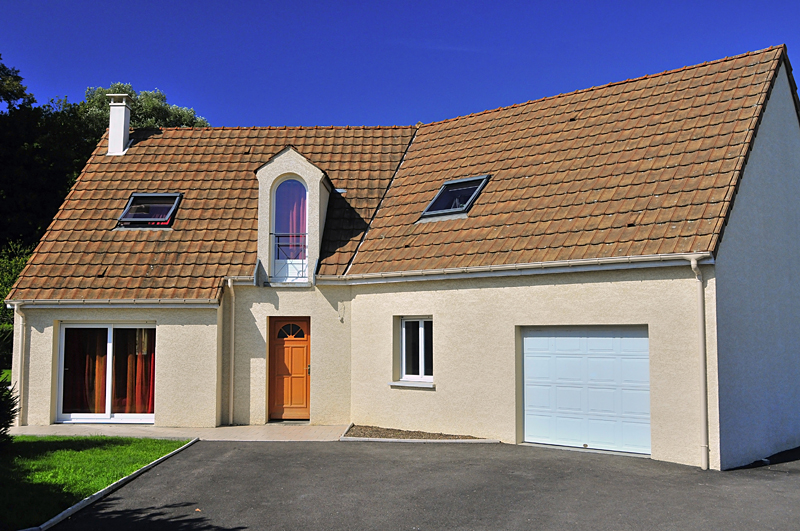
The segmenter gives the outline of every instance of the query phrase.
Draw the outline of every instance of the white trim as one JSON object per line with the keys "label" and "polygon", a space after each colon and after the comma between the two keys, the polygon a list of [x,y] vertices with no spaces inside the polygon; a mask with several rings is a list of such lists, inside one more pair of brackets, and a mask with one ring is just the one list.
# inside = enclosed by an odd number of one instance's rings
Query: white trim
{"label": "white trim", "polygon": [[[156,329],[155,323],[129,322],[116,323],[102,322],[78,322],[60,321],[58,334],[59,338],[58,350],[57,379],[56,423],[72,424],[83,423],[119,423],[154,424],[154,414],[148,414],[112,413],[112,396],[111,387],[113,380],[113,333],[115,329]],[[106,355],[106,394],[105,413],[63,413],[64,371],[64,358],[65,332],[67,328],[105,328],[107,332]]]}
{"label": "white trim", "polygon": [[[400,382],[408,382],[417,384],[422,382],[433,383],[433,375],[425,375],[425,326],[426,322],[434,323],[431,316],[427,317],[402,317],[400,331],[401,335],[400,339],[401,373]],[[418,321],[419,354],[418,352],[419,374],[417,375],[413,374],[409,375],[406,368],[406,346],[405,342],[406,334],[406,323]],[[431,363],[433,358],[431,354]]]}
{"label": "white trim", "polygon": [[[309,220],[310,196],[309,185],[303,177],[294,172],[288,172],[281,175],[272,182],[270,194],[270,214],[269,235],[269,261],[267,274],[269,284],[276,283],[287,285],[295,283],[300,284],[310,282],[309,277],[314,273],[308,270],[309,260]],[[305,218],[305,259],[296,260],[305,264],[305,276],[289,277],[277,276],[278,262],[291,262],[295,260],[278,260],[275,255],[276,244],[275,239],[276,216],[278,209],[276,198],[278,187],[289,181],[296,181],[303,186],[305,193],[306,210],[304,214]],[[283,267],[288,267],[285,263]]]}
{"label": "white trim", "polygon": [[351,285],[432,280],[518,276],[537,274],[552,274],[604,270],[636,269],[640,268],[685,266],[689,265],[692,259],[696,259],[702,265],[715,264],[712,253],[688,253],[686,254],[673,254],[634,256],[571,260],[490,266],[482,266],[378,273],[336,275],[318,275],[316,283],[320,285],[333,285],[338,284]]}
{"label": "white trim", "polygon": [[398,381],[388,382],[390,387],[414,388],[425,389],[435,389],[435,384],[431,381],[418,381],[400,380]]}
{"label": "white trim", "polygon": [[208,309],[216,309],[219,305],[219,301],[215,299],[23,299],[19,300],[10,300],[6,301],[9,308],[18,303],[20,307],[35,307],[39,309],[53,309],[57,308],[72,309],[87,309],[128,308],[148,308],[152,309],[159,308]]}

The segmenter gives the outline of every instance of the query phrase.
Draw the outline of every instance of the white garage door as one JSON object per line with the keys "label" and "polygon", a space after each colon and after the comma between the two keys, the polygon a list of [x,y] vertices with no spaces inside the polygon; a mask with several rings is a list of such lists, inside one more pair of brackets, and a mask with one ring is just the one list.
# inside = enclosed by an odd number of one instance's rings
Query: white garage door
{"label": "white garage door", "polygon": [[524,440],[530,442],[650,454],[649,352],[647,330],[639,327],[564,327],[542,328],[525,328],[523,334],[524,380]]}

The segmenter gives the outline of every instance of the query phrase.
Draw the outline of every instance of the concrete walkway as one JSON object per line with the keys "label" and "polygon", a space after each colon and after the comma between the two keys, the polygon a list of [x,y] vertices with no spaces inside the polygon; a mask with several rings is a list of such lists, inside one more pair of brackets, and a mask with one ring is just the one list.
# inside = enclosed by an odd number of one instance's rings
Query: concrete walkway
{"label": "concrete walkway", "polygon": [[337,441],[349,426],[342,425],[323,426],[288,423],[271,423],[266,425],[250,426],[225,426],[213,428],[180,428],[158,427],[150,425],[116,424],[56,424],[48,426],[33,426],[11,427],[10,435],[31,435],[40,436],[53,435],[76,436],[98,435],[149,438],[176,439],[192,439],[196,437],[208,441]]}

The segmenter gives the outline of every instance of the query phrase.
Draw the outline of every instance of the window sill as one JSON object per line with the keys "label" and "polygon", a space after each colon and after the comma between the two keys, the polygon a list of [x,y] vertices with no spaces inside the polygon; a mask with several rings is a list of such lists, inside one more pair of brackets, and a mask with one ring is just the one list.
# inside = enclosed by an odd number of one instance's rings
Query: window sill
{"label": "window sill", "polygon": [[269,287],[278,287],[283,288],[287,287],[292,288],[305,288],[312,287],[312,283],[309,281],[290,281],[274,280],[270,280],[268,283]]}
{"label": "window sill", "polygon": [[435,383],[431,382],[419,381],[394,381],[389,383],[389,386],[395,388],[406,388],[429,389],[435,389]]}

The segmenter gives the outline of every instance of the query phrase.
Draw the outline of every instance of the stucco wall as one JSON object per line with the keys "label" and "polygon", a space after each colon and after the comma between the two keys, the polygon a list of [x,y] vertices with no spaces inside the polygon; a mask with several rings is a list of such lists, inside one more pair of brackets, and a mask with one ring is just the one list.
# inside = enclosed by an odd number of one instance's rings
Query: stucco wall
{"label": "stucco wall", "polygon": [[[147,323],[156,325],[156,341],[155,424],[161,426],[187,426],[212,427],[219,424],[219,404],[220,380],[217,350],[217,311],[213,309],[89,309],[36,309],[26,308],[25,312],[27,323],[26,359],[25,380],[23,387],[25,406],[20,423],[32,425],[45,425],[55,422],[57,413],[58,364],[60,323],[121,323]],[[20,341],[15,342],[13,381],[19,380]],[[17,337],[22,333],[18,317],[15,323]]]}
{"label": "stucco wall", "polygon": [[800,280],[800,252],[798,234],[800,223],[800,130],[785,69],[781,67],[756,137],[717,256],[718,327],[720,424],[723,468],[736,467],[789,448],[800,446]]}
{"label": "stucco wall", "polygon": [[[234,415],[234,424],[262,424],[267,422],[267,350],[268,318],[272,316],[310,317],[310,348],[311,364],[310,387],[310,423],[315,424],[347,424],[350,420],[350,289],[346,287],[290,287],[268,288],[248,286],[235,286],[236,300]],[[229,374],[225,368],[223,389],[227,398]],[[224,348],[223,367],[229,365],[229,349]]]}
{"label": "stucco wall", "polygon": [[[473,435],[515,443],[522,439],[522,404],[520,328],[527,326],[577,325],[647,325],[650,351],[652,458],[693,465],[700,465],[701,426],[696,281],[689,266],[677,267],[506,278],[355,286],[352,313],[352,421],[358,424]],[[434,390],[392,388],[395,325],[398,316],[432,315],[434,323]],[[706,297],[713,308],[714,295],[713,266],[702,267],[707,278]],[[712,463],[718,460],[718,449],[712,445]],[[717,378],[712,365],[710,380]]]}

